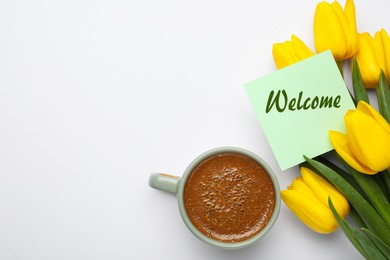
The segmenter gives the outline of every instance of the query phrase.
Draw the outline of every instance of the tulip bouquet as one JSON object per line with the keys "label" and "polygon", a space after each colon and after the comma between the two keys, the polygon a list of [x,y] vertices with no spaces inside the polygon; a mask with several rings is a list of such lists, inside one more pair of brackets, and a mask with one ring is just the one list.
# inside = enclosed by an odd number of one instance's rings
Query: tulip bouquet
{"label": "tulip bouquet", "polygon": [[[321,156],[313,159],[305,157],[306,161],[300,168],[302,176],[297,177],[286,190],[281,191],[282,199],[298,218],[314,231],[327,234],[333,232],[340,226],[348,238],[360,253],[367,259],[390,259],[390,89],[390,38],[383,28],[373,36],[366,32],[359,34],[356,25],[355,6],[353,0],[347,0],[344,9],[336,1],[331,4],[323,1],[317,5],[314,17],[314,44],[317,53],[330,49],[343,77],[343,67],[348,59],[351,66],[353,97],[357,108],[347,112],[344,118],[347,133],[340,133],[329,129],[329,137],[334,149],[332,158]],[[293,35],[290,41],[273,44],[273,56],[278,70],[315,54],[297,37]],[[370,105],[368,96],[377,96],[379,110]],[[375,92],[368,95],[369,90]]]}

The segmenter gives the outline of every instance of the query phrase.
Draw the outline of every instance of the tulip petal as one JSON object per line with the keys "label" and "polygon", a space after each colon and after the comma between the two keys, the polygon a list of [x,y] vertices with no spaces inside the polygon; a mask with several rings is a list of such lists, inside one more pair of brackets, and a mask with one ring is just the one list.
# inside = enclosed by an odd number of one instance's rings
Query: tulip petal
{"label": "tulip petal", "polygon": [[342,22],[340,18],[340,11],[341,7],[334,7],[336,4],[333,6],[326,2],[320,2],[317,6],[315,11],[314,22],[314,38],[315,46],[317,53],[330,49],[337,62],[343,60],[345,54],[347,49],[346,40],[344,30],[342,26]]}
{"label": "tulip petal", "polygon": [[335,1],[330,4],[333,9],[339,18],[340,19],[341,19],[343,15],[343,11],[341,6],[339,2]]}
{"label": "tulip petal", "polygon": [[286,41],[282,43],[275,43],[273,46],[272,52],[276,67],[279,69],[283,68],[292,64],[300,61],[314,55],[314,54],[299,38],[292,34],[291,41]]}
{"label": "tulip petal", "polygon": [[325,206],[320,202],[313,196],[308,196],[298,191],[294,190],[284,190],[280,192],[283,201],[298,218],[310,228],[318,233],[327,234],[337,230],[338,224],[330,209]]}
{"label": "tulip petal", "polygon": [[367,174],[374,174],[378,171],[374,171],[367,167],[361,163],[359,161],[356,157],[352,152],[349,146],[347,136],[341,133],[334,131],[330,130],[332,131],[329,131],[329,137],[332,144],[336,151],[343,159],[345,161],[352,167],[356,170]]}
{"label": "tulip petal", "polygon": [[390,135],[385,131],[381,125],[376,122],[374,118],[359,110],[356,110],[349,115],[349,119],[346,120],[347,136],[350,148],[353,154],[357,157],[360,162],[376,172],[384,170],[390,167]]}
{"label": "tulip petal", "polygon": [[299,60],[294,53],[292,45],[292,43],[287,41],[283,43],[275,43],[273,46],[272,52],[276,67],[279,69],[283,68],[294,63],[298,62]]}
{"label": "tulip petal", "polygon": [[344,31],[346,35],[348,48],[346,53],[343,59],[347,59],[353,56],[358,50],[358,38],[356,22],[355,6],[353,1],[351,0],[347,0],[345,6],[343,15],[344,23]]}
{"label": "tulip petal", "polygon": [[295,179],[294,179],[291,185],[291,186],[288,187],[289,190],[296,190],[301,192],[310,196],[314,196],[314,194],[307,184],[302,180],[304,179],[300,176],[299,176]]}
{"label": "tulip petal", "polygon": [[294,35],[292,35],[291,40],[293,48],[295,52],[295,54],[298,58],[299,60],[303,60],[314,55],[313,51],[304,44],[303,41],[296,36]]}
{"label": "tulip petal", "polygon": [[323,178],[308,168],[302,166],[301,173],[304,181],[310,188],[318,200],[328,208],[328,202],[329,196],[331,197],[337,212],[340,216],[345,217],[349,214],[349,203],[344,197],[333,185]]}
{"label": "tulip petal", "polygon": [[357,110],[358,110],[374,118],[377,123],[381,125],[386,132],[390,135],[390,125],[386,120],[380,113],[367,103],[363,101],[361,101],[358,103]]}
{"label": "tulip petal", "polygon": [[[380,32],[376,32],[373,38],[373,51],[374,51],[378,66],[385,72],[386,71],[385,56]],[[379,76],[378,77],[379,79]]]}
{"label": "tulip petal", "polygon": [[356,54],[356,59],[359,65],[362,78],[364,83],[366,87],[371,88],[376,87],[378,84],[380,72],[380,68],[376,58],[376,55],[374,51],[374,47],[373,38],[368,33],[358,34],[359,46],[359,50]]}
{"label": "tulip petal", "polygon": [[388,84],[390,84],[390,38],[386,31],[383,29],[382,28],[380,32],[381,34],[382,46],[383,46],[386,68],[384,72],[385,73]]}

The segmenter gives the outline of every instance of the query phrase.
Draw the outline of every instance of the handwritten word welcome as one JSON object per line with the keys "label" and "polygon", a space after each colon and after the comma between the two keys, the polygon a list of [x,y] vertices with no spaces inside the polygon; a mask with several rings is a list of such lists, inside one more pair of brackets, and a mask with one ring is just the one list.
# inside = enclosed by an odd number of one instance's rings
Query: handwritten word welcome
{"label": "handwritten word welcome", "polygon": [[290,100],[285,90],[278,90],[276,94],[272,89],[269,95],[266,107],[266,113],[269,113],[274,106],[279,113],[283,112],[286,108],[291,111],[300,110],[316,109],[329,108],[336,107],[334,108],[339,108],[341,98],[339,94],[335,97],[321,96],[322,97],[316,96],[312,98],[308,97],[304,98],[303,95],[303,91],[299,92],[298,98],[291,98]]}

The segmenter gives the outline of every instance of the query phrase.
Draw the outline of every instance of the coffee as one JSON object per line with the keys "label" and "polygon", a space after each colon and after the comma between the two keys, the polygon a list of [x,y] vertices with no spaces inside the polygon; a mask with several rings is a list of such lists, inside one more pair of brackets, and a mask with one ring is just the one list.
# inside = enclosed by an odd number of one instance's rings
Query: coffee
{"label": "coffee", "polygon": [[188,217],[196,228],[205,235],[218,241],[230,243],[244,241],[256,235],[266,226],[272,215],[275,205],[275,190],[271,179],[264,168],[255,160],[247,156],[237,153],[232,153],[231,152],[214,155],[202,161],[193,169],[186,182],[184,189],[184,204]]}

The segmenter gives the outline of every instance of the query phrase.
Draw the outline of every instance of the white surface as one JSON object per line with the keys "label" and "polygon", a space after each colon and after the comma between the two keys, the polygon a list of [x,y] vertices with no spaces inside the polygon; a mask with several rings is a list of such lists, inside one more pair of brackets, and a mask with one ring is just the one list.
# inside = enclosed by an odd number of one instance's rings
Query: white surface
{"label": "white surface", "polygon": [[[294,32],[312,48],[312,20],[317,1],[297,0],[291,1],[75,1],[0,1],[0,259],[288,259],[359,259],[359,255],[340,231],[330,235],[320,235],[310,231],[283,205],[278,221],[267,237],[255,245],[240,251],[228,252],[212,248],[197,240],[186,228],[181,219],[175,196],[147,187],[149,174],[156,171],[181,175],[185,168],[197,155],[211,148],[228,145],[241,147],[256,153],[266,160],[274,170],[283,189],[298,173],[296,168],[281,173],[242,86],[246,82],[275,70],[271,53],[273,43],[287,40]],[[375,32],[383,27],[389,31],[388,15],[389,1],[366,1],[360,0],[356,2],[359,31]]]}

